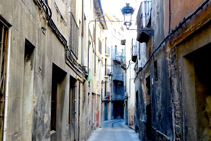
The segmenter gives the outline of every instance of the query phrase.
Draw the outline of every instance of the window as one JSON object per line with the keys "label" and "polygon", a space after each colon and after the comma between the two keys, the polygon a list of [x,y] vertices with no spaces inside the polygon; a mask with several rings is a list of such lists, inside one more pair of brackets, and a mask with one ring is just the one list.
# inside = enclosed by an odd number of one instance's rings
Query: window
{"label": "window", "polygon": [[0,116],[1,114],[0,121],[0,140],[4,139],[3,138],[4,116],[5,97],[6,83],[6,75],[7,69],[6,71],[7,65],[7,55],[8,39],[8,31],[7,27],[0,22],[0,42],[3,44],[0,44],[0,51],[1,49],[0,56],[0,71],[1,69],[0,78],[1,82],[0,87],[0,101],[1,99],[0,108]]}
{"label": "window", "polygon": [[78,41],[79,33],[79,29],[75,20],[74,16],[71,14],[70,15],[70,22],[71,20],[70,25],[70,48],[73,53],[77,59],[78,56],[78,43],[79,39]]}
{"label": "window", "polygon": [[105,53],[108,53],[107,48],[107,36],[105,39]]}
{"label": "window", "polygon": [[136,91],[136,107],[138,107],[139,100],[138,99],[138,91]]}
{"label": "window", "polygon": [[[65,81],[64,81],[66,74],[66,72],[65,72],[60,68],[54,64],[53,63],[52,76],[52,86],[51,103],[51,132],[52,130],[56,131],[56,126],[57,122],[61,122],[59,121],[57,121],[57,108],[58,108],[60,112],[63,109],[61,109],[62,107],[57,107],[57,98],[58,96],[58,100],[60,96],[64,94],[63,89],[64,91],[65,84],[64,86]],[[60,118],[59,120],[61,120]]]}
{"label": "window", "polygon": [[56,80],[57,82],[56,78],[55,69],[53,69],[53,73],[52,84],[52,88],[51,103],[51,130],[57,131],[56,130],[56,120],[57,106],[57,84]]}
{"label": "window", "polygon": [[98,37],[98,50],[102,55],[102,43]]}
{"label": "window", "polygon": [[107,59],[105,59],[105,75],[107,75]]}
{"label": "window", "polygon": [[102,61],[98,60],[98,79],[100,82],[101,72],[101,62]]}
{"label": "window", "polygon": [[150,95],[151,91],[150,93],[150,77],[149,75],[146,79],[146,86],[147,90],[146,90],[148,95]]}
{"label": "window", "polygon": [[71,75],[70,78],[70,85],[69,89],[70,87],[69,92],[69,118],[68,123],[71,124],[71,122],[74,123],[75,113],[74,114],[75,109],[75,105],[74,101],[75,97],[75,81],[76,81]]}
{"label": "window", "polygon": [[104,95],[107,96],[107,83],[105,83],[105,91]]}
{"label": "window", "polygon": [[157,59],[154,63],[154,73],[155,81],[158,81],[158,76],[157,63]]}
{"label": "window", "polygon": [[[34,61],[35,59],[34,54],[34,50],[35,46],[33,46],[26,38],[25,40],[25,45],[24,62],[24,69],[23,84],[23,88],[22,103],[24,106],[22,108],[22,118],[25,119],[29,118],[30,116],[31,118],[30,113],[27,112],[29,107],[27,106],[31,105],[31,101],[33,101],[33,94],[34,76]],[[30,129],[32,129],[28,126],[24,126],[23,131],[25,133]],[[22,123],[24,125],[28,125],[28,121],[27,120],[23,120]],[[27,140],[26,135],[23,139],[23,140]]]}

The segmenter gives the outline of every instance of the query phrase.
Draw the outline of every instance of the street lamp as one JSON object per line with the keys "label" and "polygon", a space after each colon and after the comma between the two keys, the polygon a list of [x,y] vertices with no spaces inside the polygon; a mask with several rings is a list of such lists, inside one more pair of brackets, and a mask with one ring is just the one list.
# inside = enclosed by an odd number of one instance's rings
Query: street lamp
{"label": "street lamp", "polygon": [[148,40],[149,36],[154,36],[154,29],[146,27],[144,28],[134,29],[130,29],[128,28],[132,25],[131,21],[132,19],[132,15],[134,11],[134,9],[133,8],[129,6],[129,3],[126,3],[126,6],[121,9],[121,11],[124,17],[124,25],[126,26],[127,30],[136,30],[138,34],[137,40],[141,42],[142,44],[142,42],[146,42]]}
{"label": "street lamp", "polygon": [[134,9],[130,6],[129,5],[131,4],[127,3],[126,2],[126,6],[121,9],[121,11],[124,17],[124,24],[128,30],[129,28],[132,24],[131,22],[132,18],[132,13],[133,15]]}

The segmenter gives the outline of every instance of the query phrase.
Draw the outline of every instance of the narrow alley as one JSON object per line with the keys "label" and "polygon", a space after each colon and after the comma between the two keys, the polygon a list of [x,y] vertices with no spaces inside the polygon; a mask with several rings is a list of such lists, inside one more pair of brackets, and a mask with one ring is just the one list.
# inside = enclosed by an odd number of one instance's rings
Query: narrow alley
{"label": "narrow alley", "polygon": [[101,124],[101,128],[99,128],[93,132],[88,140],[89,141],[140,141],[137,133],[135,133],[135,131],[131,129],[124,123],[124,119],[115,119],[117,120],[113,120],[103,121]]}
{"label": "narrow alley", "polygon": [[75,0],[0,0],[0,141],[211,141],[211,70],[210,66],[211,40],[211,0]]}

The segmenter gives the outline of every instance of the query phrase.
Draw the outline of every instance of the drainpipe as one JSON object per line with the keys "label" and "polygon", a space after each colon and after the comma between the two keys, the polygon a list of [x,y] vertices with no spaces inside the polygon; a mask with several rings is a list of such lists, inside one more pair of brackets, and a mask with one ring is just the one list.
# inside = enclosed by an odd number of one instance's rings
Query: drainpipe
{"label": "drainpipe", "polygon": [[9,80],[10,75],[9,77],[10,63],[10,58],[11,42],[11,35],[10,37],[11,33],[11,29],[9,27],[8,31],[9,29],[8,38],[8,54],[7,59],[8,57],[7,62],[7,72],[6,76],[7,74],[6,78],[9,78],[8,79],[6,79],[6,87],[5,102],[5,107],[4,122],[4,132],[3,141],[4,141],[8,140],[6,139],[7,135],[7,120],[8,104],[8,99],[9,87],[8,89],[9,85]]}
{"label": "drainpipe", "polygon": [[170,34],[171,30],[170,32],[171,28],[171,13],[172,15],[171,10],[171,0],[169,0],[169,30],[168,34]]}
{"label": "drainpipe", "polygon": [[81,39],[82,50],[81,51],[81,63],[83,67],[84,65],[84,0],[82,0],[82,26]]}
{"label": "drainpipe", "polygon": [[[91,20],[88,24],[88,39],[89,41],[89,37],[91,33],[89,35],[89,31],[90,27],[89,26],[91,22],[95,22],[96,24],[96,19],[98,19],[104,16],[105,15],[102,15],[98,17],[94,20]],[[87,62],[88,66],[88,72],[89,70],[89,51],[91,43],[91,42],[88,41],[88,64]]]}
{"label": "drainpipe", "polygon": [[69,48],[69,44],[70,40],[69,42],[70,36],[70,0],[67,0],[66,4],[67,6],[67,20],[68,34],[67,45]]}

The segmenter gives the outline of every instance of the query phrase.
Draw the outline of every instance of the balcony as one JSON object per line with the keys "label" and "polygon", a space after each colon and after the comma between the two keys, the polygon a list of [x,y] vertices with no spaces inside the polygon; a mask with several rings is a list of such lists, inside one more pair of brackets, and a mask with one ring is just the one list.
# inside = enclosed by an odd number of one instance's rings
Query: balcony
{"label": "balcony", "polygon": [[110,102],[111,100],[111,96],[110,92],[106,92],[106,97],[105,95],[102,99],[102,102]]}
{"label": "balcony", "polygon": [[125,70],[126,70],[126,62],[124,62],[121,66],[122,69]]}
{"label": "balcony", "polygon": [[105,74],[104,78],[105,77],[106,79],[110,78],[108,77],[111,76],[110,68],[109,70],[107,67]]}
{"label": "balcony", "polygon": [[113,54],[113,60],[117,65],[121,65],[123,63],[125,58],[122,54],[122,52],[118,52],[118,53]]}
{"label": "balcony", "polygon": [[105,56],[108,57],[110,56],[110,47],[107,46],[105,50]]}
{"label": "balcony", "polygon": [[135,39],[132,39],[132,41],[131,46],[132,44],[131,53],[132,57],[131,57],[133,62],[136,62],[137,56],[137,48]]}
{"label": "balcony", "polygon": [[126,70],[126,58],[124,56],[122,59],[121,68],[124,70]]}
{"label": "balcony", "polygon": [[148,41],[150,36],[154,36],[154,31],[151,27],[151,1],[147,1],[149,0],[141,2],[141,4],[138,11],[137,18],[137,28],[141,30],[138,30],[137,40],[142,43],[142,42],[146,42]]}
{"label": "balcony", "polygon": [[121,40],[121,45],[125,45],[126,44],[126,40],[124,39],[125,40]]}
{"label": "balcony", "polygon": [[124,79],[124,75],[122,74],[116,74],[118,75],[114,75],[113,78],[114,81],[122,81],[123,83]]}
{"label": "balcony", "polygon": [[[113,71],[113,73],[114,73],[112,77],[113,79],[113,81],[122,81],[123,83],[124,79],[124,73],[121,68],[119,64],[118,66],[112,66],[115,67]],[[118,67],[118,68],[117,69],[117,67]]]}
{"label": "balcony", "polygon": [[110,77],[107,75],[103,76],[107,79]]}

